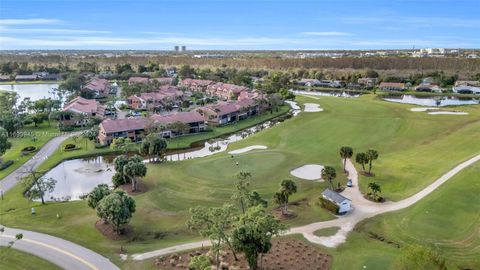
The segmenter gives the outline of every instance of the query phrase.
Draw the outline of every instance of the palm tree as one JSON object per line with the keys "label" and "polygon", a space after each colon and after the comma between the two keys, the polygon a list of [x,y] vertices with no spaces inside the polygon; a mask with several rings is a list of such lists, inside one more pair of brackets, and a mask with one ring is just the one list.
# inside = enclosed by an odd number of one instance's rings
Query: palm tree
{"label": "palm tree", "polygon": [[372,191],[373,197],[375,200],[377,197],[377,193],[380,193],[381,192],[381,188],[380,185],[374,182],[372,182],[368,184],[368,188]]}
{"label": "palm tree", "polygon": [[291,180],[286,179],[282,181],[280,187],[281,185],[279,192],[275,193],[274,198],[275,202],[280,205],[283,206],[282,209],[282,215],[286,215],[288,212],[288,206],[289,196],[297,192],[297,187],[295,183]]}
{"label": "palm tree", "polygon": [[343,167],[345,173],[346,171],[346,160],[352,157],[353,155],[353,149],[351,147],[347,146],[342,146],[344,147],[341,147],[339,152],[341,157],[343,160]]}
{"label": "palm tree", "polygon": [[330,166],[326,166],[322,169],[321,173],[321,177],[322,179],[326,179],[330,184],[332,190],[334,190],[333,181],[336,177],[336,172],[335,168],[334,168]]}
{"label": "palm tree", "polygon": [[358,153],[357,152],[355,159],[357,163],[362,165],[362,168],[364,172],[365,170],[365,164],[369,163],[368,162],[368,160],[366,154],[362,152]]}
{"label": "palm tree", "polygon": [[366,155],[369,165],[369,172],[367,173],[371,174],[372,164],[373,160],[379,159],[378,158],[379,155],[377,151],[373,149],[369,149],[368,151],[367,149]]}

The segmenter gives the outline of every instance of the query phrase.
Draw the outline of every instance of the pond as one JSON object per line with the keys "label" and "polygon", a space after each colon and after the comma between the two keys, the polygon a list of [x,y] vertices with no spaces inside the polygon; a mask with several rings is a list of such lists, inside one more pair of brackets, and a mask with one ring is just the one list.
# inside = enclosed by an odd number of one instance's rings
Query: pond
{"label": "pond", "polygon": [[112,184],[111,180],[115,172],[112,164],[101,156],[90,158],[69,160],[61,163],[46,173],[44,177],[49,178],[51,177],[57,181],[53,192],[45,194],[45,200],[52,201],[79,200],[81,196],[90,192],[93,188],[99,184]]}
{"label": "pond", "polygon": [[[108,155],[104,156],[100,156],[84,159],[75,159],[62,162],[51,170],[46,173],[45,177],[57,180],[54,192],[46,194],[45,199],[49,201],[56,201],[79,200],[81,196],[86,194],[93,190],[98,184],[104,184],[113,185],[111,180],[115,172],[113,164],[114,155]],[[253,127],[237,132],[237,133],[204,142],[196,147],[182,151],[166,153],[165,160],[171,162],[186,160],[204,157],[216,154],[225,151],[229,144],[242,140],[256,133],[282,123],[287,117],[280,121],[268,121]],[[290,105],[293,110],[291,116],[296,116],[295,109],[298,105],[294,102]],[[149,163],[148,158],[143,162]]]}
{"label": "pond", "polygon": [[383,99],[387,101],[400,103],[417,105],[424,106],[445,106],[466,105],[475,105],[480,104],[479,99],[468,98],[464,98],[441,96],[428,96],[424,97],[411,95],[400,95],[396,96],[390,96]]}
{"label": "pond", "polygon": [[361,94],[357,92],[345,91],[314,91],[296,90],[291,90],[289,91],[297,95],[301,95],[320,96],[326,96],[341,97],[350,98],[359,97]]}
{"label": "pond", "polygon": [[19,96],[18,103],[20,103],[24,98],[29,97],[31,101],[35,101],[44,98],[49,98],[47,97],[55,98],[53,93],[53,89],[58,88],[59,85],[55,83],[47,83],[43,84],[10,84],[0,85],[0,90],[4,90],[17,92]]}

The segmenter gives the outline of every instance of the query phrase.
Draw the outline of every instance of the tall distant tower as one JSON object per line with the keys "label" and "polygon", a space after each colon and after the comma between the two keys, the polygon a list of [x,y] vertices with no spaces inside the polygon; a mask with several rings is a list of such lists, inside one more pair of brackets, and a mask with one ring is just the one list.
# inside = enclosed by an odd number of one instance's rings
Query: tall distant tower
{"label": "tall distant tower", "polygon": [[184,52],[188,49],[187,48],[184,44],[182,47],[181,45],[181,51]]}
{"label": "tall distant tower", "polygon": [[177,44],[175,47],[174,45],[174,50],[175,52],[179,52],[179,47]]}

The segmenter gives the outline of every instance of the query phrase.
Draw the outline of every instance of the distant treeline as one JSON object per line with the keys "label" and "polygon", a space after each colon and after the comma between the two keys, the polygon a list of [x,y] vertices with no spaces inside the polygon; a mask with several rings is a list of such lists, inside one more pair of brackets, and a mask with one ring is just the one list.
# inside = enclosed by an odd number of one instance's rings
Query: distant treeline
{"label": "distant treeline", "polygon": [[134,66],[154,62],[161,65],[168,66],[172,66],[189,65],[193,67],[234,67],[239,68],[284,70],[293,69],[372,69],[379,71],[384,70],[415,71],[428,71],[439,70],[451,73],[459,73],[465,76],[480,72],[480,59],[450,58],[422,58],[400,57],[376,57],[354,58],[326,58],[304,59],[287,59],[275,57],[265,57],[259,58],[251,57],[216,59],[201,59],[185,56],[125,56],[106,58],[108,57],[88,57],[76,58],[69,55],[49,55],[45,56],[37,55],[33,56],[19,55],[12,55],[2,54],[0,57],[0,63],[15,61],[18,62],[27,62],[31,64],[54,65],[62,64],[72,66],[74,66],[80,62],[94,62],[100,67],[128,63]]}

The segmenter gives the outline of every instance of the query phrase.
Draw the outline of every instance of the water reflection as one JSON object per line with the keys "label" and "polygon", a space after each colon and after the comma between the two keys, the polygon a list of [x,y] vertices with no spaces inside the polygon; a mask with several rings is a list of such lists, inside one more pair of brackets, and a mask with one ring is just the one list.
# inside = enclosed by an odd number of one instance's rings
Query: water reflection
{"label": "water reflection", "polygon": [[55,179],[57,182],[54,191],[51,193],[46,194],[45,199],[49,201],[79,200],[81,196],[90,192],[93,188],[99,184],[106,184],[111,185],[111,179],[115,172],[112,164],[107,162],[103,157],[99,156],[85,159],[77,159],[65,161],[61,163],[45,174],[45,177]]}
{"label": "water reflection", "polygon": [[411,95],[400,95],[398,96],[390,96],[384,99],[384,100],[392,102],[402,103],[407,104],[411,104],[423,106],[444,106],[465,105],[475,105],[480,103],[478,99],[469,98],[449,97],[442,96],[428,97],[422,97]]}

